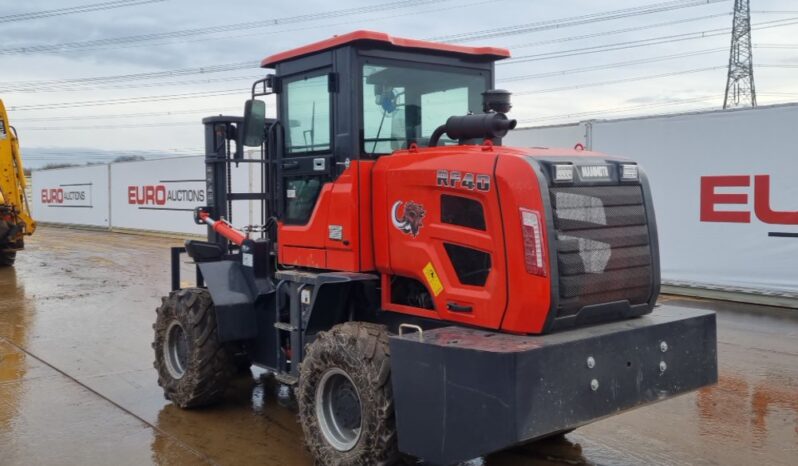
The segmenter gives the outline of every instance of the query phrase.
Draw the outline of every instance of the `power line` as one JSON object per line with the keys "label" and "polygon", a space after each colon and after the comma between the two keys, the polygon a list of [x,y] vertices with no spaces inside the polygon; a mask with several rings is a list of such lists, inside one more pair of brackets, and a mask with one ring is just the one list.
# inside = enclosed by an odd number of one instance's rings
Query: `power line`
{"label": "power line", "polygon": [[186,99],[242,94],[244,94],[250,89],[230,89],[224,90],[164,95],[135,97],[129,98],[111,99],[71,102],[43,104],[20,106],[11,106],[6,108],[11,111],[26,111],[33,110],[73,108],[108,105],[114,105],[138,103],[162,101]]}
{"label": "power line", "polygon": [[[353,22],[350,20],[342,22],[327,23],[311,26],[276,30],[265,32],[254,32],[230,34],[224,34],[219,36],[207,37],[202,36],[184,39],[179,41],[185,43],[193,43],[209,41],[216,41],[237,38],[282,34],[286,34],[295,32],[342,26],[352,27]],[[422,10],[399,13],[393,13],[389,16],[382,16],[365,18],[364,21],[368,22],[370,28],[373,23],[386,20],[394,20],[400,17],[413,16],[421,14],[428,15],[441,11],[447,12],[451,11],[451,7],[447,5],[438,7],[426,7]],[[118,49],[147,46],[149,47],[167,45],[177,41],[164,40],[165,41],[136,44],[121,45],[117,47],[98,47],[86,49],[82,49],[79,51],[96,50],[109,48]],[[476,0],[459,4],[457,6],[458,10],[473,6],[485,4],[495,4],[502,0]]]}
{"label": "power line", "polygon": [[612,108],[580,112],[567,113],[550,115],[546,115],[532,119],[519,120],[520,124],[537,121],[541,121],[570,119],[601,115],[613,113],[619,113],[644,109],[658,108],[691,103],[697,103],[717,99],[718,95],[709,95],[704,96],[661,102]]}
{"label": "power line", "polygon": [[507,48],[511,50],[548,45],[559,43],[588,39],[605,36],[652,29],[662,27],[685,24],[685,23],[701,21],[714,18],[732,16],[729,11],[724,13],[687,18],[641,26],[631,27],[575,36],[569,36],[542,41],[521,43],[508,46]]}
{"label": "power line", "polygon": [[230,111],[234,111],[241,110],[242,107],[228,107],[220,108],[219,107],[202,109],[155,112],[146,112],[119,114],[88,115],[82,116],[54,116],[31,118],[15,118],[13,122],[36,122],[88,120],[100,120],[126,118],[133,118],[154,117],[193,114],[201,114],[214,115]]}
{"label": "power line", "polygon": [[[705,102],[715,99],[718,96],[708,96],[706,97],[670,102],[654,105],[612,108],[589,112],[551,115],[523,120],[519,120],[519,124],[531,124],[549,121],[553,123],[546,124],[557,124],[558,121],[569,119],[573,122],[580,121],[584,121],[584,119],[574,120],[577,118],[592,116],[596,116],[600,117],[610,114],[623,113],[646,108],[662,108],[687,104]],[[692,108],[677,112],[660,113],[655,115],[647,114],[644,116],[657,116],[677,114],[681,114],[685,112],[692,112],[716,111],[719,109],[715,106],[704,106],[702,107]],[[624,118],[633,118],[641,115],[635,114],[621,116]],[[773,93],[759,93],[759,95],[776,95]],[[772,102],[768,104],[777,104],[780,102]],[[791,94],[792,97],[798,94]]]}
{"label": "power line", "polygon": [[[131,98],[45,104],[13,107],[8,108],[12,111],[44,110],[69,108],[136,103],[195,98],[213,96],[244,94],[245,90],[231,90],[210,91],[194,93],[136,97]],[[608,68],[616,66],[622,66],[697,55],[716,51],[716,49],[710,49],[680,54],[630,61],[592,67],[580,68],[536,75],[530,75],[518,76],[507,79],[506,81],[514,81],[538,77],[596,70],[602,68]],[[97,115],[81,117],[66,116],[59,118],[64,120],[97,119],[136,117],[167,116],[175,114],[200,113],[213,113],[225,110],[217,109],[203,109],[198,110],[167,112],[132,113],[117,115]],[[23,119],[14,121],[53,121],[55,117],[39,118]],[[654,79],[663,75],[655,75],[633,79]],[[539,93],[539,91],[515,93],[519,95]],[[616,80],[605,84],[611,84],[625,80]],[[606,85],[603,83],[595,83],[591,85]],[[773,64],[768,67],[775,67]]]}
{"label": "power line", "polygon": [[[44,104],[40,106],[25,106],[14,108],[11,110],[31,110],[57,108],[68,108],[89,106],[144,102],[148,101],[171,100],[181,98],[204,97],[208,95],[226,95],[237,94],[242,91],[234,90],[228,91],[210,91],[207,93],[200,93],[182,94],[162,96],[151,96],[123,99],[113,99],[101,101],[71,102],[60,104]],[[761,23],[762,25],[769,24],[771,25],[762,28],[786,26],[795,23],[778,24],[771,24],[775,23],[793,20],[797,18],[787,18],[789,19],[772,22]],[[150,114],[127,114],[127,116],[97,116],[87,117],[84,119],[98,119],[114,117],[122,118],[137,115],[147,116]],[[87,78],[80,79],[116,79],[121,77],[115,76],[113,77]],[[792,46],[789,44],[777,44],[779,48],[786,48]],[[175,114],[179,112],[161,112],[162,115]],[[150,75],[158,73],[142,73],[134,76]],[[174,70],[160,73],[172,73],[182,71],[180,70]],[[63,119],[77,119],[74,117],[63,117]],[[645,39],[649,41],[659,38]],[[45,118],[41,120],[53,120]],[[776,66],[769,65],[771,68]],[[253,62],[244,62],[250,64]],[[213,112],[212,108],[209,112]]]}
{"label": "power line", "polygon": [[[514,95],[529,95],[556,92],[616,84],[669,77],[703,72],[724,69],[727,65],[718,65],[718,66],[699,68],[667,73],[626,78],[617,80],[598,82],[530,91],[515,92]],[[190,122],[153,123],[142,123],[118,125],[62,126],[34,127],[22,128],[26,131],[76,130],[99,130],[145,128],[176,126],[188,126],[199,125],[196,121]],[[645,105],[632,107],[630,109],[652,108],[650,103]],[[694,100],[678,101],[676,104],[690,103]],[[584,112],[570,115],[587,115],[595,112]],[[758,65],[769,67],[781,67],[781,65]],[[710,97],[703,97],[699,100],[706,100]],[[798,64],[789,67],[798,68]],[[609,112],[607,109],[599,112]],[[625,112],[627,107],[623,107]],[[675,103],[667,103],[671,105]]]}
{"label": "power line", "polygon": [[528,95],[548,93],[602,86],[624,83],[678,76],[688,74],[692,74],[721,69],[725,69],[725,65],[692,69],[674,72],[626,78],[621,79],[573,85],[554,88],[543,89],[528,91],[514,92],[513,95]]}
{"label": "power line", "polygon": [[[64,52],[81,49],[102,47],[108,45],[121,45],[140,42],[189,37],[297,23],[315,20],[419,6],[449,1],[451,0],[405,0],[382,5],[331,11],[270,20],[159,33],[77,42],[43,45],[35,45],[5,49],[0,49],[0,55],[17,54],[27,54],[41,52]],[[514,29],[533,26],[532,30],[517,31],[512,34],[517,34],[573,26],[589,22],[602,21],[689,7],[722,2],[730,0],[676,0],[644,6],[561,19],[508,27]],[[494,30],[493,36],[508,35],[507,31],[502,32],[494,29],[471,34],[483,34]],[[461,41],[479,38],[466,39],[461,35],[447,36]],[[427,11],[422,9],[414,14]],[[569,24],[557,24],[565,22]]]}
{"label": "power line", "polygon": [[[106,76],[38,81],[12,81],[0,82],[0,92],[25,92],[31,89],[37,89],[42,87],[61,86],[69,87],[84,86],[88,84],[125,82],[126,81],[156,79],[167,77],[185,76],[196,74],[205,74],[248,69],[259,69],[261,64],[257,61],[246,61],[236,63],[206,66],[154,72]],[[311,29],[316,29],[323,26],[351,24],[350,21],[345,23],[318,25],[310,27],[277,31],[278,33]],[[400,16],[415,15],[421,13],[417,11],[403,14],[396,14],[383,18],[370,18],[369,22],[381,19],[391,19]],[[481,0],[459,5],[460,8],[492,2],[494,0]],[[435,9],[426,9],[422,12],[439,11]],[[200,40],[216,40],[214,37]]]}
{"label": "power line", "polygon": [[0,55],[25,54],[48,52],[60,52],[109,45],[118,45],[157,40],[181,38],[235,31],[271,27],[339,17],[350,16],[408,8],[415,8],[452,0],[402,0],[389,3],[368,6],[327,11],[273,19],[182,30],[93,40],[89,41],[67,42],[57,44],[37,45],[0,49]]}
{"label": "power line", "polygon": [[[195,74],[203,74],[245,69],[255,69],[259,66],[258,62],[249,61],[229,64],[215,65],[155,72],[95,77],[79,78],[30,82],[24,81],[0,82],[0,92],[32,92],[42,90],[43,87],[48,87],[69,90],[73,87],[82,86],[93,83],[107,83],[122,82],[130,80],[136,80],[155,79],[163,77],[185,76]],[[543,45],[548,45],[553,43],[591,38],[603,35],[607,35],[665,26],[729,15],[730,13],[700,17],[654,24],[643,27],[620,29],[593,34],[572,36],[547,41],[519,44],[512,46],[512,49]]]}
{"label": "power line", "polygon": [[108,10],[113,9],[127,7],[138,6],[146,4],[163,2],[167,0],[117,0],[91,4],[87,4],[70,7],[32,12],[0,16],[0,23],[7,23],[32,20],[66,15]]}
{"label": "power line", "polygon": [[[236,63],[206,66],[154,72],[95,77],[40,81],[14,81],[0,82],[0,92],[30,92],[37,91],[44,87],[53,88],[72,87],[94,84],[122,82],[126,81],[156,79],[164,77],[173,77],[197,74],[205,74],[247,69],[259,69],[259,63],[254,61],[246,61]],[[604,35],[615,34],[667,26],[708,19],[721,16],[728,16],[732,13],[719,14],[666,22],[640,27],[613,30],[594,34],[571,36],[547,41],[518,44],[509,47],[514,49],[544,45],[549,45],[554,43],[592,38]]]}
{"label": "power line", "polygon": [[460,42],[545,31],[587,24],[669,11],[718,3],[725,3],[730,0],[674,0],[635,7],[570,17],[488,29],[480,31],[440,36],[428,39],[438,41],[456,41]]}
{"label": "power line", "polygon": [[249,69],[259,69],[259,61],[244,61],[233,63],[185,68],[152,72],[78,78],[55,80],[27,81],[12,81],[0,82],[0,91],[8,92],[57,86],[79,86],[95,84],[104,84],[175,77],[199,74],[208,74]]}
{"label": "power line", "polygon": [[798,48],[798,44],[754,44],[754,48],[758,48],[779,49],[793,49]]}
{"label": "power line", "polygon": [[[521,56],[498,62],[497,66],[561,58],[587,54],[629,49],[633,48],[673,43],[686,40],[692,40],[725,35],[729,33],[729,28],[719,28],[710,30],[662,36],[644,39],[592,46],[566,50]],[[783,19],[758,23],[753,29],[757,30],[788,26],[798,24],[798,17]]]}
{"label": "power line", "polygon": [[[697,97],[630,106],[617,107],[590,111],[546,115],[538,117],[518,120],[522,124],[546,121],[561,120],[568,119],[573,120],[588,117],[602,116],[607,114],[622,113],[638,110],[667,107],[674,106],[711,101],[717,99],[718,95],[707,95]],[[762,96],[778,96],[793,97],[798,96],[798,93],[770,92],[757,93]],[[690,111],[718,110],[717,106],[691,109]]]}
{"label": "power line", "polygon": [[[228,76],[204,79],[186,80],[133,84],[126,84],[124,89],[148,88],[182,86],[202,84],[209,84],[221,82],[228,83],[242,81],[252,82],[257,79],[263,77],[263,73],[258,75],[234,76]],[[6,92],[29,93],[46,93],[59,92],[119,90],[119,86],[105,85],[103,86],[65,87],[48,87],[30,88],[22,90],[12,91],[4,91]]]}
{"label": "power line", "polygon": [[[259,66],[258,62],[247,61],[236,63],[170,70],[155,72],[95,77],[79,78],[29,82],[31,81],[0,82],[0,92],[37,92],[46,90],[92,90],[101,88],[83,87],[89,84],[116,83],[131,80],[142,80],[166,77],[185,76],[195,74],[205,74],[244,69],[255,69]],[[627,28],[595,34],[576,36],[534,43],[518,44],[513,48],[520,48],[595,37],[601,35],[634,31],[642,28]],[[712,15],[684,20],[672,21],[646,26],[649,28],[672,25],[688,21],[702,20],[719,16],[727,16],[731,13],[726,13],[719,15]],[[141,86],[142,87],[157,87],[161,85]]]}
{"label": "power line", "polygon": [[496,78],[502,82],[511,82],[559,76],[624,67],[670,60],[697,56],[721,52],[725,52],[727,47],[719,48],[707,49],[669,55],[659,56],[642,59],[624,61],[586,67],[574,68],[556,71],[542,73],[519,75],[502,78]]}

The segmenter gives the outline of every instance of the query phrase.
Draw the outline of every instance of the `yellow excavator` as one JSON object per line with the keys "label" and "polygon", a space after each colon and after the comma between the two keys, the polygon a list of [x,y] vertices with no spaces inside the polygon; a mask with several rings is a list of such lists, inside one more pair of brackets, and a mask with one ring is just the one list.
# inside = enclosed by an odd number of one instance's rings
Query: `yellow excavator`
{"label": "yellow excavator", "polygon": [[27,183],[24,173],[16,130],[10,126],[7,114],[2,100],[0,98],[0,267],[13,265],[16,258],[16,252],[24,248],[24,236],[32,234],[36,228],[36,222],[32,219],[25,191]]}

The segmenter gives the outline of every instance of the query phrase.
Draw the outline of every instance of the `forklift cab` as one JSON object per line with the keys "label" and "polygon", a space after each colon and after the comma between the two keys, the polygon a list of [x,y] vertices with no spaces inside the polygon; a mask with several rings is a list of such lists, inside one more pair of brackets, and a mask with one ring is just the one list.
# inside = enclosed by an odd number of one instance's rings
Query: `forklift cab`
{"label": "forklift cab", "polygon": [[357,31],[268,57],[261,62],[263,68],[273,68],[276,73],[267,80],[276,96],[277,121],[272,144],[276,166],[273,186],[274,208],[278,221],[279,257],[282,264],[347,271],[368,271],[374,269],[370,229],[370,206],[371,170],[378,157],[415,145],[426,146],[435,130],[451,116],[482,112],[483,93],[494,86],[494,61],[510,56],[506,50],[488,47],[475,48],[396,38],[379,32]]}

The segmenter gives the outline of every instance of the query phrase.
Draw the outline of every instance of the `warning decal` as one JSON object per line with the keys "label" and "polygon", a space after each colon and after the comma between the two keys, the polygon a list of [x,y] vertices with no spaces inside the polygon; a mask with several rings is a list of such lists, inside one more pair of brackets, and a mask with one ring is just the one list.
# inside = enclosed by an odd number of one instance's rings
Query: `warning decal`
{"label": "warning decal", "polygon": [[426,279],[434,296],[437,297],[443,290],[443,286],[441,281],[432,263],[430,262],[423,268],[423,272]]}

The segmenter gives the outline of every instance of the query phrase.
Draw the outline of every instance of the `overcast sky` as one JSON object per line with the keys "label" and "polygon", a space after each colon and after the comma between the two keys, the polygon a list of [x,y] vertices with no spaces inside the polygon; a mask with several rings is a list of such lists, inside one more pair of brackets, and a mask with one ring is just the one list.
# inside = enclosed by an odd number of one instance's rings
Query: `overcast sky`
{"label": "overcast sky", "polygon": [[[372,29],[410,38],[436,38],[489,30],[495,34],[476,40],[450,40],[470,45],[491,45],[509,48],[514,56],[528,59],[497,65],[497,86],[514,92],[512,115],[525,126],[554,124],[581,120],[721,107],[723,100],[733,1],[708,0],[707,4],[608,20],[603,16],[588,16],[578,25],[528,31],[530,24],[635,7],[681,3],[673,0],[615,0],[609,3],[586,0],[418,0],[418,5],[385,9],[386,2],[359,0],[254,1],[132,0],[140,5],[11,22],[8,16],[99,3],[104,0],[0,0],[0,96],[10,111],[11,123],[18,128],[29,167],[56,161],[103,161],[116,154],[180,155],[201,153],[203,140],[202,116],[222,112],[240,115],[251,82],[265,72],[254,67],[221,72],[83,84],[46,81],[114,76],[236,64],[241,67],[274,53],[356,29]],[[751,0],[756,85],[760,105],[798,100],[798,39],[798,7],[793,0]],[[217,27],[199,34],[180,32],[177,37],[131,42],[126,37]],[[243,28],[229,25],[277,19],[276,25]],[[88,46],[83,42],[112,39],[112,44]],[[507,27],[526,26],[520,33],[507,33]],[[335,11],[361,9],[344,17]],[[124,101],[143,97],[159,97],[142,102]],[[55,49],[49,46],[79,43]]]}

